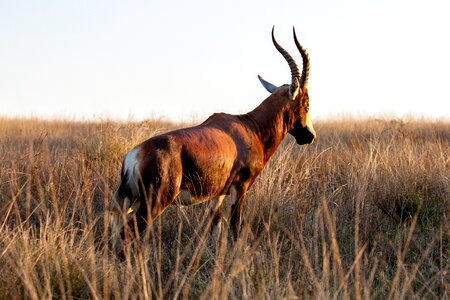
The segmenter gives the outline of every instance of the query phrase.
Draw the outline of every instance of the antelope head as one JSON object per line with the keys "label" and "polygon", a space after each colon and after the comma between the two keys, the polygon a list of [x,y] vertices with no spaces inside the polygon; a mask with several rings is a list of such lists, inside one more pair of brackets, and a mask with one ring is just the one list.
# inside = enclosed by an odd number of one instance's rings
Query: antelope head
{"label": "antelope head", "polygon": [[[274,36],[274,26],[272,29],[272,40],[276,48],[288,62],[291,72],[291,83],[287,95],[289,97],[290,103],[289,115],[287,118],[291,124],[290,124],[288,132],[295,138],[297,143],[301,145],[305,144],[309,144],[313,142],[316,136],[309,114],[308,80],[310,65],[309,55],[306,50],[302,47],[297,38],[294,27],[293,32],[294,40],[297,48],[302,56],[303,66],[301,75],[296,63],[289,53],[279,45]],[[276,86],[268,82],[258,75],[258,77],[262,84],[270,93],[274,93],[279,87]]]}

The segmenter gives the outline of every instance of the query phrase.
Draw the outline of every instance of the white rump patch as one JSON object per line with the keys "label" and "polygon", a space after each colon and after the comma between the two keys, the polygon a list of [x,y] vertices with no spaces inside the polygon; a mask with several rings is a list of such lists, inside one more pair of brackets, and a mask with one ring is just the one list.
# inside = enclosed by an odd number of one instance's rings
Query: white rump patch
{"label": "white rump patch", "polygon": [[139,159],[138,161],[137,155],[139,152],[139,147],[138,149],[137,147],[133,149],[126,155],[124,163],[124,171],[127,177],[126,180],[127,180],[127,184],[132,190],[134,195],[137,195],[139,190],[138,181],[138,176],[137,171],[136,171],[139,164]]}

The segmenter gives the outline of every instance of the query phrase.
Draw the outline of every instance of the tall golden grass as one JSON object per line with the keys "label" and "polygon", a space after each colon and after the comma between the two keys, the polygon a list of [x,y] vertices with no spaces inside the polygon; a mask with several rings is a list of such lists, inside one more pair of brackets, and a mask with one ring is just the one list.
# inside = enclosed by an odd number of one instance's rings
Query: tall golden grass
{"label": "tall golden grass", "polygon": [[148,235],[126,249],[126,259],[122,260],[109,250],[108,208],[117,183],[122,157],[132,146],[151,136],[178,126],[158,121],[121,123],[115,122],[79,123],[75,122],[8,119],[0,119],[0,298],[122,299],[135,298],[241,298],[246,299],[279,298],[448,298],[450,185],[449,176],[450,123],[446,121],[353,119],[316,122],[318,141],[308,146],[298,146],[289,138],[285,140],[247,195],[245,203],[242,232],[238,241],[232,243],[225,225],[220,243],[212,243],[206,228],[208,214],[207,203],[182,209],[171,207],[155,221]]}

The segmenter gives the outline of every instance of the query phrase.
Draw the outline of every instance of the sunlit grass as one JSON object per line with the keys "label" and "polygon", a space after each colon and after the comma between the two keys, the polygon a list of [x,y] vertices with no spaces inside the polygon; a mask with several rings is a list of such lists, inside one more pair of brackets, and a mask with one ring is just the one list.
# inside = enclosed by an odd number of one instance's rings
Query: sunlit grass
{"label": "sunlit grass", "polygon": [[248,193],[244,206],[244,221],[240,239],[233,244],[225,227],[219,244],[212,243],[207,230],[208,203],[182,209],[171,207],[155,221],[147,236],[125,250],[126,261],[120,260],[106,247],[109,236],[107,210],[117,183],[122,158],[131,147],[151,136],[178,127],[173,124],[154,121],[135,123],[102,122],[98,123],[51,122],[35,120],[0,120],[0,298],[115,298],[124,299],[136,296],[140,298],[306,298],[445,298],[448,292],[449,244],[449,212],[450,206],[449,173],[450,125],[447,121],[407,120],[359,120],[349,118],[315,123],[318,141],[309,146],[298,146],[289,138],[283,143]]}

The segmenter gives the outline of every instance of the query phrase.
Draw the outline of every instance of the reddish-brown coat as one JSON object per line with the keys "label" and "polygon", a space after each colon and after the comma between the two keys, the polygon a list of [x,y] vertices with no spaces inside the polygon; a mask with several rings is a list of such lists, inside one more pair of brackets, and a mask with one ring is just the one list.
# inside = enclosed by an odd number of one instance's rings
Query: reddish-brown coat
{"label": "reddish-brown coat", "polygon": [[[298,144],[311,143],[316,136],[308,115],[309,99],[306,85],[309,68],[309,58],[304,49],[299,45],[294,32],[294,38],[303,58],[305,78],[300,80],[298,69],[292,57],[276,43],[272,30],[272,35],[275,46],[286,59],[291,69],[293,83],[276,88],[272,84],[265,82],[272,94],[252,111],[243,115],[233,115],[222,113],[214,114],[198,126],[181,129],[150,138],[134,148],[126,157],[122,168],[121,183],[116,193],[116,200],[119,207],[124,208],[128,217],[128,207],[135,211],[139,231],[144,230],[147,224],[161,213],[168,206],[176,201],[185,204],[192,204],[232,193],[234,197],[230,224],[236,237],[239,227],[243,200],[246,192],[252,185],[285,136],[289,133],[294,136]],[[220,212],[214,214],[214,219],[220,219]]]}

